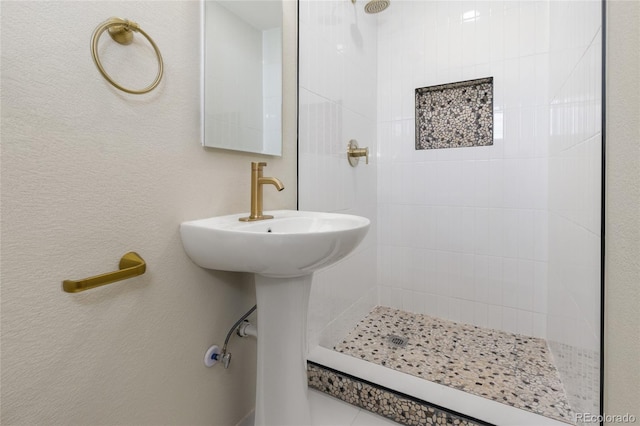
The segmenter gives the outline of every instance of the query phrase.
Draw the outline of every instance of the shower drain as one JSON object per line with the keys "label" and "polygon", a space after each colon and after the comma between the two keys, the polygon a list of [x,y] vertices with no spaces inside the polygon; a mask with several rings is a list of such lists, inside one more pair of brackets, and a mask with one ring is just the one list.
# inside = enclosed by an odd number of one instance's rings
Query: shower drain
{"label": "shower drain", "polygon": [[407,345],[408,339],[405,337],[394,335],[387,335],[387,340],[390,345],[395,348],[403,348]]}

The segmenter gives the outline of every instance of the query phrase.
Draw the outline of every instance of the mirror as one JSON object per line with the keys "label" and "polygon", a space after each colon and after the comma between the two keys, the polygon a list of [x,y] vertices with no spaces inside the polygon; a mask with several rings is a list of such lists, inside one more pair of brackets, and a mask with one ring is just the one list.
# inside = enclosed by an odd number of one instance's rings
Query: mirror
{"label": "mirror", "polygon": [[282,96],[283,8],[282,1],[271,0],[223,1],[205,0],[204,4],[203,77],[203,146],[213,147],[278,156],[282,156]]}

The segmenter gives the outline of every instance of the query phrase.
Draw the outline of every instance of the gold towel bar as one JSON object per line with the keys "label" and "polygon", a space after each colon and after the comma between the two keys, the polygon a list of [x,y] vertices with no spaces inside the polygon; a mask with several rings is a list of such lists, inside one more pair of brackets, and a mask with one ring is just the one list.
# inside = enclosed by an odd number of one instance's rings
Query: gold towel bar
{"label": "gold towel bar", "polygon": [[118,271],[111,272],[79,280],[63,280],[63,289],[65,292],[74,293],[83,291],[136,276],[144,274],[146,270],[146,263],[136,252],[129,252],[121,257]]}
{"label": "gold towel bar", "polygon": [[[137,23],[124,19],[113,17],[98,26],[93,33],[91,47],[91,51],[94,62],[102,76],[111,84],[118,89],[131,94],[144,94],[149,92],[157,86],[162,78],[163,74],[163,62],[161,54],[157,46],[151,37],[146,32],[141,29]],[[147,87],[139,90],[129,89],[122,86],[114,81],[108,74],[103,67],[98,54],[98,41],[102,33],[107,29],[112,39],[117,42],[124,45],[132,44],[133,36],[132,31],[138,32],[146,38],[153,48],[156,54],[158,62],[158,72],[154,81]]]}

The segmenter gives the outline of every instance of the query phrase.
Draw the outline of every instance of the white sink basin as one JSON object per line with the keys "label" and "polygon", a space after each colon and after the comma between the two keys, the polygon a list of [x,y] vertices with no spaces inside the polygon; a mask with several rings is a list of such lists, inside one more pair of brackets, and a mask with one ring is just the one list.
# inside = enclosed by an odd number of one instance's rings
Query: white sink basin
{"label": "white sink basin", "polygon": [[363,217],[341,214],[284,210],[267,212],[275,218],[251,223],[237,220],[247,214],[229,215],[181,223],[181,235],[186,252],[195,263],[203,268],[230,271],[249,272],[271,277],[293,277],[307,275],[320,268],[332,264],[348,255],[362,240],[368,231],[370,221]]}

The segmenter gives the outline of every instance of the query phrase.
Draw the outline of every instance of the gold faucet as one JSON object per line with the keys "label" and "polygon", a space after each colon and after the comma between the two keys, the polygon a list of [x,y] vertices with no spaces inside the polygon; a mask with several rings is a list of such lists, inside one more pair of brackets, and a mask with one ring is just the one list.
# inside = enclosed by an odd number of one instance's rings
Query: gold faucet
{"label": "gold faucet", "polygon": [[279,179],[272,177],[263,177],[263,169],[267,164],[264,162],[251,162],[251,211],[249,217],[245,217],[238,219],[241,221],[256,221],[274,218],[270,215],[263,215],[263,190],[262,185],[267,184],[272,184],[281,192],[285,187]]}

